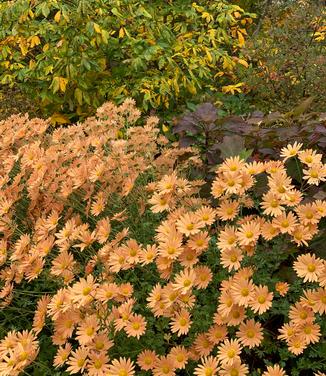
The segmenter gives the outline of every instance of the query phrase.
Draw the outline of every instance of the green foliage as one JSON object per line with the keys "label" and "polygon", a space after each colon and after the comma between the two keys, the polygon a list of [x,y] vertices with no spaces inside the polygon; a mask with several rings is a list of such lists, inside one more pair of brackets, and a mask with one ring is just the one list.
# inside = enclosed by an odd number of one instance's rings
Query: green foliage
{"label": "green foliage", "polygon": [[39,0],[35,1],[20,0],[0,4],[0,83],[20,86],[46,114],[52,114],[55,123],[67,123],[90,113],[107,99],[119,102],[132,95],[143,109],[158,108],[174,108],[197,93],[216,91],[221,84],[228,83],[238,62],[236,57],[244,43],[247,25],[252,22],[252,15],[245,13],[239,6],[230,4],[226,1],[205,0],[198,4],[189,0],[168,1],[102,0],[51,1]]}
{"label": "green foliage", "polygon": [[312,96],[316,99],[314,109],[323,111],[325,109],[324,100],[326,93],[326,87],[325,80],[321,78],[326,76],[326,62],[325,58],[326,46],[325,32],[326,28],[326,22],[325,3],[321,1],[305,0],[295,1],[273,2],[266,8],[265,13],[259,21],[253,33],[249,38],[244,53],[247,60],[251,62],[249,68],[238,73],[241,80],[246,82],[250,95],[251,103],[257,108],[263,111],[270,110],[288,111],[296,103],[306,97]]}

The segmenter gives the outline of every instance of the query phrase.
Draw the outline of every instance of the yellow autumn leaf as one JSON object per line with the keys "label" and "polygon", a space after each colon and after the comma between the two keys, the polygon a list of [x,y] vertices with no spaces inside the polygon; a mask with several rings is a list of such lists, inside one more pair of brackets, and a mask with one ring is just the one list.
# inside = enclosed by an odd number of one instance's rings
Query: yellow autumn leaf
{"label": "yellow autumn leaf", "polygon": [[96,23],[94,23],[93,26],[96,33],[101,34],[101,30],[100,26]]}
{"label": "yellow autumn leaf", "polygon": [[164,133],[167,133],[169,131],[169,127],[167,125],[163,124],[162,129]]}
{"label": "yellow autumn leaf", "polygon": [[68,82],[68,79],[61,77],[59,77],[59,87],[62,92],[65,92],[66,90],[66,86]]}
{"label": "yellow autumn leaf", "polygon": [[249,65],[247,61],[243,59],[239,59],[241,58],[237,59],[237,62],[242,65],[246,67],[247,69]]}
{"label": "yellow autumn leaf", "polygon": [[241,87],[242,86],[245,84],[243,83],[244,82],[233,85],[227,85],[222,87],[222,92],[225,93],[231,93],[233,96],[235,93],[236,92],[240,93],[242,92]]}
{"label": "yellow autumn leaf", "polygon": [[54,18],[55,22],[59,23],[61,18],[61,11],[60,10],[55,14]]}
{"label": "yellow autumn leaf", "polygon": [[29,37],[30,47],[33,48],[35,46],[39,45],[41,43],[40,39],[36,34],[34,37],[33,35],[30,39]]}
{"label": "yellow autumn leaf", "polygon": [[237,34],[240,48],[241,47],[243,47],[245,43],[245,40],[242,33],[239,31],[237,31]]}
{"label": "yellow autumn leaf", "polygon": [[70,122],[69,118],[65,115],[60,113],[54,113],[51,117],[51,123],[55,125],[58,124],[69,124]]}
{"label": "yellow autumn leaf", "polygon": [[49,44],[48,43],[44,45],[42,51],[43,49],[43,53],[44,52],[48,51],[49,47]]}
{"label": "yellow autumn leaf", "polygon": [[119,31],[119,38],[123,38],[125,35],[125,31],[123,27],[121,27]]}

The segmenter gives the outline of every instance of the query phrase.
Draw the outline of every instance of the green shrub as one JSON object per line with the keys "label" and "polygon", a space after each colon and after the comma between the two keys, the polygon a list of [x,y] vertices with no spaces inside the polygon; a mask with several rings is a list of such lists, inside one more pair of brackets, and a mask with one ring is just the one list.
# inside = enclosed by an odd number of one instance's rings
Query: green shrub
{"label": "green shrub", "polygon": [[236,65],[244,62],[238,59],[239,49],[243,46],[247,27],[252,21],[251,15],[244,12],[239,6],[230,4],[226,1],[205,0],[198,4],[189,0],[168,1],[100,0],[57,1],[39,0],[35,1],[20,0],[0,4],[0,80],[2,84],[19,85],[46,114],[53,114],[53,121],[63,123],[88,115],[107,99],[119,102],[132,95],[143,109],[158,108],[175,108],[181,103],[199,93],[212,92],[235,77],[233,72]]}

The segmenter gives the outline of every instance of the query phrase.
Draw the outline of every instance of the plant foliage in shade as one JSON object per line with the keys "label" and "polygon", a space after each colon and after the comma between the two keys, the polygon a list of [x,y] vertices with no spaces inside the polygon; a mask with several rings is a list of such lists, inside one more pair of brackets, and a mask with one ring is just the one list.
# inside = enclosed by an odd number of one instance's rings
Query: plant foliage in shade
{"label": "plant foliage in shade", "polygon": [[66,123],[94,112],[97,107],[107,99],[121,102],[125,97],[133,96],[144,111],[153,108],[174,109],[198,93],[213,92],[235,80],[234,69],[239,64],[247,64],[243,59],[239,59],[239,52],[245,41],[247,26],[251,24],[253,15],[245,12],[237,5],[224,1],[205,0],[198,3],[188,0],[165,1],[131,0],[79,0],[73,1],[39,0],[33,1],[19,0],[14,2],[1,2],[0,7],[0,83],[19,86],[47,114],[51,114],[53,122]]}

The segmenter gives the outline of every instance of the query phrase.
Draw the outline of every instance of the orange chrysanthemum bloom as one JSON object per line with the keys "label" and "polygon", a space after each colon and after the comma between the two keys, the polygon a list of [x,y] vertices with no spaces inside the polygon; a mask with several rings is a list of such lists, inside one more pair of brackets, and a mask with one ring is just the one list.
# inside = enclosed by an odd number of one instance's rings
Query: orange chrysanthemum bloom
{"label": "orange chrysanthemum bloom", "polygon": [[94,338],[97,333],[97,331],[99,328],[99,324],[96,315],[92,315],[87,317],[79,324],[76,334],[76,339],[78,340],[81,345],[86,345],[90,343]]}
{"label": "orange chrysanthemum bloom", "polygon": [[224,230],[220,231],[217,244],[220,250],[226,250],[231,249],[237,245],[237,232],[235,227],[233,226],[225,226]]}
{"label": "orange chrysanthemum bloom", "polygon": [[291,212],[287,212],[289,213],[283,213],[280,215],[275,217],[272,221],[272,225],[280,231],[280,233],[285,234],[285,233],[292,234],[298,224],[297,219],[293,213]]}
{"label": "orange chrysanthemum bloom", "polygon": [[288,159],[292,157],[296,156],[301,149],[303,145],[302,143],[295,142],[293,145],[289,144],[285,147],[284,146],[281,150],[280,156],[283,158],[284,162]]}
{"label": "orange chrysanthemum bloom", "polygon": [[309,166],[313,164],[320,163],[322,158],[322,154],[318,154],[315,150],[309,149],[304,149],[306,150],[299,151],[298,154],[299,160],[303,163]]}
{"label": "orange chrysanthemum bloom", "polygon": [[194,213],[189,212],[182,215],[180,217],[176,222],[176,227],[179,232],[187,236],[193,235],[198,233],[202,227],[203,228],[205,226],[204,222],[201,221],[198,216]]}
{"label": "orange chrysanthemum bloom", "polygon": [[301,354],[303,351],[307,346],[307,344],[304,338],[305,337],[303,337],[299,335],[295,335],[291,337],[288,342],[288,350],[294,354],[297,355]]}
{"label": "orange chrysanthemum bloom", "polygon": [[240,324],[245,318],[246,317],[245,308],[244,306],[240,306],[236,304],[234,304],[231,309],[230,313],[225,317],[224,318],[225,321],[224,321],[227,325],[228,326],[235,326]]}
{"label": "orange chrysanthemum bloom", "polygon": [[279,365],[275,365],[273,366],[267,366],[267,370],[261,375],[263,376],[287,376],[283,368],[282,369]]}
{"label": "orange chrysanthemum bloom", "polygon": [[195,349],[200,356],[208,356],[211,352],[214,346],[214,344],[210,342],[209,338],[207,333],[202,333],[198,334],[194,341],[194,345],[193,343]]}
{"label": "orange chrysanthemum bloom", "polygon": [[168,355],[168,359],[169,357],[173,362],[176,368],[179,369],[185,369],[186,365],[188,361],[189,355],[188,350],[183,346],[177,346],[173,347]]}
{"label": "orange chrysanthemum bloom", "polygon": [[187,246],[194,250],[199,254],[200,253],[204,250],[208,248],[210,238],[208,232],[206,231],[202,231],[198,233],[189,237],[189,239],[187,243]]}
{"label": "orange chrysanthemum bloom", "polygon": [[147,245],[146,248],[141,250],[140,255],[140,262],[142,265],[143,266],[147,265],[155,261],[156,256],[158,251],[158,247],[155,245]]}
{"label": "orange chrysanthemum bloom", "polygon": [[220,371],[219,375],[224,376],[235,376],[233,375],[240,376],[244,376],[248,375],[249,371],[249,369],[247,365],[241,363],[241,361],[237,360],[230,365],[222,365],[222,369]]}
{"label": "orange chrysanthemum bloom", "polygon": [[283,205],[284,205],[284,201],[281,196],[277,193],[273,191],[269,191],[262,196],[261,208],[265,211],[262,212],[266,215],[277,216],[282,214],[285,209]]}
{"label": "orange chrysanthemum bloom", "polygon": [[299,302],[296,303],[296,304],[290,307],[289,313],[289,317],[292,322],[296,325],[297,325],[314,318],[314,314],[313,311],[310,307],[306,306]]}
{"label": "orange chrysanthemum bloom", "polygon": [[275,284],[275,288],[278,293],[283,297],[286,295],[289,289],[289,284],[286,282],[278,282]]}
{"label": "orange chrysanthemum bloom", "polygon": [[153,369],[152,370],[153,376],[173,376],[177,373],[175,373],[176,368],[174,362],[170,357],[160,356],[158,360],[156,362]]}
{"label": "orange chrysanthemum bloom", "polygon": [[238,247],[234,247],[229,249],[221,251],[221,264],[230,271],[234,269],[234,270],[238,270],[241,266],[241,262],[243,258],[242,250]]}
{"label": "orange chrysanthemum bloom", "polygon": [[316,313],[318,313],[321,315],[326,313],[326,288],[323,288],[321,287],[317,289],[314,296],[314,301],[315,303],[313,307],[313,311]]}
{"label": "orange chrysanthemum bloom", "polygon": [[249,303],[249,307],[256,313],[261,314],[267,311],[272,305],[273,293],[268,291],[268,287],[266,286],[258,285],[260,286],[255,286],[254,291],[252,295],[252,297]]}
{"label": "orange chrysanthemum bloom", "polygon": [[308,253],[308,254],[298,256],[297,261],[294,262],[293,267],[297,275],[302,278],[304,282],[317,282],[319,276],[323,273],[324,265],[323,260],[317,257],[313,254]]}
{"label": "orange chrysanthemum bloom", "polygon": [[103,283],[103,284],[99,286],[96,292],[96,299],[102,302],[102,303],[106,303],[110,300],[111,300],[115,299],[118,295],[119,289],[116,283]]}
{"label": "orange chrysanthemum bloom", "polygon": [[239,340],[242,344],[243,346],[247,346],[250,348],[257,346],[259,346],[261,342],[263,339],[263,335],[262,331],[261,324],[252,320],[247,320],[247,321],[241,324],[236,334]]}
{"label": "orange chrysanthemum bloom", "polygon": [[309,229],[309,228],[303,225],[297,225],[294,229],[292,233],[291,232],[292,240],[290,240],[300,246],[301,245],[309,246],[308,245],[308,241],[312,239],[314,235]]}
{"label": "orange chrysanthemum bloom", "polygon": [[268,221],[266,221],[262,224],[261,229],[261,234],[263,238],[267,240],[271,240],[277,236],[280,232],[280,230],[274,226],[272,222]]}
{"label": "orange chrysanthemum bloom", "polygon": [[221,185],[226,194],[239,194],[239,192],[242,188],[242,176],[241,172],[222,172],[219,177]]}
{"label": "orange chrysanthemum bloom", "polygon": [[209,330],[207,334],[208,338],[211,343],[215,345],[222,341],[226,338],[227,334],[227,329],[226,325],[213,325]]}
{"label": "orange chrysanthemum bloom", "polygon": [[287,324],[283,324],[283,325],[279,330],[280,335],[276,338],[286,341],[287,343],[291,337],[295,335],[295,325],[292,323],[285,323]]}
{"label": "orange chrysanthemum bloom", "polygon": [[89,360],[86,368],[89,376],[105,376],[108,374],[109,368],[108,363],[109,359],[107,355],[103,352],[97,353],[92,351],[89,355]]}
{"label": "orange chrysanthemum bloom", "polygon": [[198,218],[199,223],[202,223],[206,225],[212,225],[215,221],[216,212],[215,209],[212,208],[207,206],[203,206],[194,213]]}
{"label": "orange chrysanthemum bloom", "polygon": [[246,164],[245,165],[245,161],[238,156],[234,156],[236,157],[230,157],[225,159],[223,163],[218,167],[217,172],[217,173],[226,172],[238,172],[243,170]]}
{"label": "orange chrysanthemum bloom", "polygon": [[209,357],[203,357],[201,361],[202,364],[198,365],[195,369],[194,371],[194,375],[199,376],[216,376],[219,369],[218,365],[218,361],[215,357],[211,356],[207,356]]}
{"label": "orange chrysanthemum bloom", "polygon": [[254,161],[255,162],[246,163],[244,171],[249,174],[252,175],[256,175],[262,173],[265,169],[265,167],[263,163],[262,162],[258,162]]}
{"label": "orange chrysanthemum bloom", "polygon": [[80,372],[84,372],[85,369],[88,363],[88,359],[89,351],[86,347],[79,347],[76,351],[72,351],[70,357],[69,357],[67,362],[66,362],[68,366],[67,371],[68,372],[72,374]]}
{"label": "orange chrysanthemum bloom", "polygon": [[239,202],[234,200],[224,200],[217,209],[216,212],[218,217],[223,221],[232,220],[238,215],[239,209]]}
{"label": "orange chrysanthemum bloom", "polygon": [[119,360],[115,358],[109,366],[109,369],[107,374],[105,375],[108,376],[133,376],[135,375],[134,366],[133,362],[129,359],[123,358],[125,357],[120,357]]}
{"label": "orange chrysanthemum bloom", "polygon": [[321,181],[322,182],[326,180],[326,165],[322,163],[314,163],[316,164],[312,164],[307,168],[309,169],[303,169],[303,174],[304,174],[303,178],[305,181],[306,179],[308,184],[315,185],[319,185]]}
{"label": "orange chrysanthemum bloom", "polygon": [[54,367],[60,367],[64,365],[67,360],[69,355],[70,355],[72,348],[71,344],[67,343],[63,346],[60,346],[57,351],[55,356],[53,362]]}
{"label": "orange chrysanthemum bloom", "polygon": [[146,330],[146,321],[142,316],[137,314],[133,314],[129,319],[126,324],[124,328],[125,332],[126,332],[128,337],[135,337],[139,340],[140,336],[144,334]]}
{"label": "orange chrysanthemum bloom", "polygon": [[240,245],[244,246],[252,244],[257,242],[258,239],[260,234],[260,224],[255,221],[250,221],[241,225],[237,232],[237,238]]}
{"label": "orange chrysanthemum bloom", "polygon": [[207,287],[212,280],[213,276],[213,274],[210,268],[204,265],[200,266],[198,266],[194,268],[194,270],[196,277],[194,285],[198,288],[200,289],[204,289],[207,288]]}
{"label": "orange chrysanthemum bloom", "polygon": [[96,291],[98,285],[95,281],[93,275],[88,275],[86,279],[80,279],[80,281],[75,283],[69,290],[72,302],[79,308],[87,305],[95,299]]}
{"label": "orange chrysanthemum bloom", "polygon": [[180,312],[176,313],[174,317],[171,320],[170,324],[172,333],[177,333],[178,337],[184,334],[187,334],[190,328],[192,322],[190,318],[190,314],[187,310],[183,309]]}
{"label": "orange chrysanthemum bloom", "polygon": [[172,198],[170,194],[167,194],[163,195],[159,193],[154,193],[151,199],[148,200],[148,203],[152,205],[151,210],[154,213],[158,213],[166,211],[169,211],[174,204]]}
{"label": "orange chrysanthemum bloom", "polygon": [[176,276],[174,282],[172,285],[175,290],[179,291],[183,294],[184,294],[191,290],[196,280],[196,274],[194,270],[192,269],[186,269],[182,271],[177,275]]}
{"label": "orange chrysanthemum bloom", "polygon": [[298,205],[295,209],[295,211],[299,218],[299,222],[304,225],[315,224],[317,224],[320,220],[321,216],[319,211],[317,210],[316,206],[310,203],[306,203],[308,204],[302,204]]}
{"label": "orange chrysanthemum bloom", "polygon": [[306,321],[298,325],[297,329],[298,333],[298,335],[302,337],[307,344],[313,343],[317,343],[319,340],[321,335],[320,330],[320,326],[314,322],[313,318],[308,321]]}
{"label": "orange chrysanthemum bloom", "polygon": [[152,370],[154,367],[158,359],[157,355],[156,355],[155,351],[148,350],[144,350],[138,355],[137,359],[137,363],[140,368],[145,371]]}
{"label": "orange chrysanthemum bloom", "polygon": [[249,302],[251,301],[255,286],[251,280],[237,278],[234,282],[231,287],[231,295],[235,303],[241,306],[247,307],[249,306]]}
{"label": "orange chrysanthemum bloom", "polygon": [[242,346],[238,340],[232,340],[226,339],[218,348],[218,352],[217,356],[218,360],[223,364],[221,365],[231,365],[235,363],[233,362],[241,361],[240,359],[240,355],[242,347]]}

